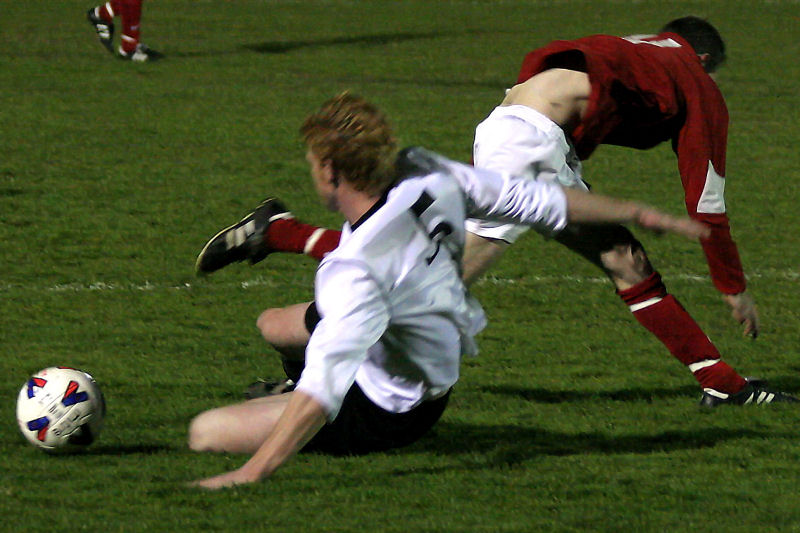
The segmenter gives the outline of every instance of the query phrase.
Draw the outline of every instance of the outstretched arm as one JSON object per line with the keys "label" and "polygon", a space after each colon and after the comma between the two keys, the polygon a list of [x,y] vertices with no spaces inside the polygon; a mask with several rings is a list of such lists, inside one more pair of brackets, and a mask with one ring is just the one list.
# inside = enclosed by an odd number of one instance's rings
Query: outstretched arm
{"label": "outstretched arm", "polygon": [[468,216],[490,220],[500,220],[531,226],[543,233],[558,233],[569,223],[606,224],[634,223],[650,230],[678,233],[692,239],[703,238],[709,236],[709,230],[704,224],[692,220],[687,217],[678,218],[640,204],[568,188],[543,180],[534,180],[497,173],[490,170],[470,167],[448,160],[423,149],[414,149],[407,154],[419,166],[436,170],[445,169],[458,180],[466,195]]}
{"label": "outstretched arm", "polygon": [[239,469],[212,477],[193,482],[192,485],[208,489],[218,489],[236,485],[256,482],[268,477],[302,448],[325,424],[326,415],[322,405],[309,395],[299,390],[288,394],[292,395],[284,411],[272,432],[252,457]]}
{"label": "outstretched arm", "polygon": [[704,238],[708,236],[710,230],[706,226],[687,217],[679,218],[666,214],[653,208],[636,203],[617,199],[601,195],[591,194],[578,190],[566,188],[564,192],[567,199],[567,218],[570,223],[633,223],[648,230],[677,233],[692,239]]}

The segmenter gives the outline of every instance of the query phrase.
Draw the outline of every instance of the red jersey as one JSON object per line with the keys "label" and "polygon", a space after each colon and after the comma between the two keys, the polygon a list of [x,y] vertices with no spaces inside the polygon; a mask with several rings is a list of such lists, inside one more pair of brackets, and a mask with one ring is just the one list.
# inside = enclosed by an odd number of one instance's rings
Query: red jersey
{"label": "red jersey", "polygon": [[685,194],[685,205],[690,216],[712,227],[712,236],[702,242],[712,279],[719,291],[729,295],[745,290],[745,280],[737,248],[731,237],[723,199],[728,118],[725,101],[716,84],[705,71],[696,53],[684,39],[673,33],[622,38],[603,35],[592,36],[570,41],[555,41],[526,55],[518,79],[520,83],[549,68],[566,68],[588,72],[591,91],[582,123],[570,133],[580,159],[587,159],[599,144],[610,144],[645,149],[670,140],[678,159],[678,167]]}

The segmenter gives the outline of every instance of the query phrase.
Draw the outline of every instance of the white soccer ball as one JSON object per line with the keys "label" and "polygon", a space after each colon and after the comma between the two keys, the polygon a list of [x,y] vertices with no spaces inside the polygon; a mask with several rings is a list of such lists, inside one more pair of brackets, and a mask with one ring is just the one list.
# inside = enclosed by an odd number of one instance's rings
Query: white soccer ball
{"label": "white soccer ball", "polygon": [[61,451],[74,451],[89,445],[97,438],[101,429],[105,413],[105,403],[101,390],[91,375],[80,370],[63,367],[50,367],[33,374],[22,387],[18,396],[16,412],[19,428],[27,440],[35,446],[48,452]]}

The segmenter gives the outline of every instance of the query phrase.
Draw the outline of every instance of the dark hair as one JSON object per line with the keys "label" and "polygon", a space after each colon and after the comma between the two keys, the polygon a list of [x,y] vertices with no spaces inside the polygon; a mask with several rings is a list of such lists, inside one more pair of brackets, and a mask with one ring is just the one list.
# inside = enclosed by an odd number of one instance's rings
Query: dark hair
{"label": "dark hair", "polygon": [[707,58],[704,63],[705,70],[710,73],[714,72],[726,59],[724,42],[716,28],[707,21],[701,18],[693,16],[682,17],[668,23],[662,28],[661,33],[669,32],[678,34],[687,41],[698,55],[708,54]]}
{"label": "dark hair", "polygon": [[387,118],[376,106],[357,96],[344,92],[325,102],[318,111],[307,118],[300,131],[309,149],[321,160],[330,160],[337,177],[341,177],[347,181],[357,190],[375,194],[382,194],[395,179],[395,163],[397,155],[397,144]]}

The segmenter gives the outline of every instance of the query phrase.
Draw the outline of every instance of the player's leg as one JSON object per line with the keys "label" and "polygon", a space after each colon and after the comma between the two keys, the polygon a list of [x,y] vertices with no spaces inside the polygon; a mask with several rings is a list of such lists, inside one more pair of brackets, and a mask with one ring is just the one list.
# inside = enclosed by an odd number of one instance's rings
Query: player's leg
{"label": "player's leg", "polygon": [[[531,108],[519,105],[498,107],[476,127],[473,156],[475,166],[535,179],[556,181],[565,186],[586,187],[580,179],[580,163],[560,127],[551,120]],[[498,261],[510,244],[516,241],[528,228],[523,226],[471,219],[466,222],[467,233],[463,261],[465,284],[470,285]]]}
{"label": "player's leg", "polygon": [[[643,247],[627,229],[621,226],[571,226],[555,239],[578,253],[604,270],[616,286],[618,294],[628,307],[637,321],[661,341],[674,357],[687,366],[704,391],[704,403],[709,404],[715,397],[724,400],[741,393],[745,398],[756,385],[750,384],[723,360],[718,350],[696,322],[675,297],[669,294],[658,272],[653,269]],[[789,400],[790,396],[770,391],[760,384],[761,389],[751,391],[755,393],[762,392],[766,394],[760,399],[755,395],[752,401],[758,403]],[[706,396],[711,396],[712,400],[706,401]]]}
{"label": "player's leg", "polygon": [[294,216],[280,201],[274,198],[267,198],[252,212],[235,224],[221,230],[208,241],[198,256],[196,263],[197,274],[209,274],[232,263],[247,260],[253,265],[273,252],[283,252],[305,254],[320,260],[328,253],[338,246],[341,232],[301,223]]}
{"label": "player's leg", "polygon": [[466,235],[465,246],[462,263],[463,267],[463,280],[465,285],[469,286],[476,281],[498,261],[510,244],[504,240],[485,238],[473,233],[467,232]]}
{"label": "player's leg", "polygon": [[119,56],[123,59],[138,62],[145,62],[154,61],[162,58],[163,54],[151,49],[140,42],[140,31],[142,7],[142,0],[117,0],[118,9],[121,22],[121,43],[119,49]]}
{"label": "player's leg", "polygon": [[[247,402],[213,409],[200,414],[192,422],[189,428],[189,447],[194,450],[239,453],[254,453],[267,437],[285,408],[291,394],[289,389],[274,390],[275,382],[268,389],[266,384],[261,382],[263,390],[254,391],[255,383],[250,386],[250,395],[254,398]],[[305,364],[304,355],[306,345],[319,318],[315,304],[306,302],[285,307],[266,310],[260,314],[256,323],[263,338],[282,354],[285,369],[293,387],[298,380]]]}
{"label": "player's leg", "polygon": [[313,303],[306,302],[285,307],[268,309],[262,312],[257,319],[257,326],[263,338],[286,358],[297,360],[303,360],[305,347],[310,337],[307,321],[309,310]]}
{"label": "player's leg", "polygon": [[282,365],[286,377],[282,379],[260,379],[249,385],[245,393],[246,398],[255,398],[293,391],[305,367],[305,348],[316,323],[320,319],[313,302],[293,305],[283,308],[268,309],[261,313],[257,321],[257,325],[264,339],[281,354]]}
{"label": "player's leg", "polygon": [[241,403],[208,410],[197,415],[190,423],[188,435],[188,443],[190,450],[206,452],[254,453],[269,435],[285,408],[292,393],[287,393],[254,399]]}
{"label": "player's leg", "polygon": [[[268,384],[262,382],[251,385],[249,393],[254,398],[247,402],[210,410],[200,414],[191,422],[189,434],[189,445],[192,450],[240,453],[253,453],[266,438],[283,411],[291,393],[284,381],[282,390],[276,390],[277,383]],[[291,387],[298,380],[304,364],[304,348],[310,337],[307,321],[314,320],[314,313],[309,313],[310,307],[316,309],[313,303],[303,303],[280,308],[268,309],[261,313],[257,320],[257,326],[265,340],[276,348],[282,355],[287,373],[291,379]],[[254,387],[261,384],[260,390],[255,392]]]}
{"label": "player's leg", "polygon": [[303,254],[320,261],[338,246],[341,235],[340,231],[307,224],[294,219],[278,220],[276,224],[270,226],[265,236],[265,240],[273,251],[289,253]]}
{"label": "player's leg", "polygon": [[113,18],[119,11],[120,0],[113,0],[92,8],[87,11],[87,19],[94,29],[101,44],[112,54],[114,54],[113,45],[113,37],[115,29]]}

